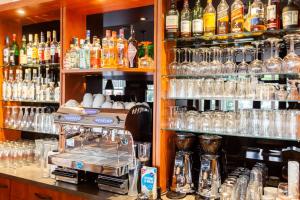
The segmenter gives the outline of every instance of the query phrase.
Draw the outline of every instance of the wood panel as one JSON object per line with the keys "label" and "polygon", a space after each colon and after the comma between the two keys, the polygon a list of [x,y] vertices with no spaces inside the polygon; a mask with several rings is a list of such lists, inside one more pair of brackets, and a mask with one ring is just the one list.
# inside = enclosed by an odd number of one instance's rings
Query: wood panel
{"label": "wood panel", "polygon": [[60,200],[85,200],[82,198],[74,195],[70,195],[69,193],[61,193],[60,196]]}
{"label": "wood panel", "polygon": [[8,179],[0,178],[0,200],[7,200],[9,198],[10,190],[10,181]]}
{"label": "wood panel", "polygon": [[28,197],[28,185],[17,181],[11,180],[11,192],[10,194],[11,200],[17,199],[15,200],[26,200]]}
{"label": "wood panel", "polygon": [[59,193],[55,191],[43,188],[38,187],[31,185],[29,186],[28,195],[28,200],[39,200],[44,199],[59,200]]}

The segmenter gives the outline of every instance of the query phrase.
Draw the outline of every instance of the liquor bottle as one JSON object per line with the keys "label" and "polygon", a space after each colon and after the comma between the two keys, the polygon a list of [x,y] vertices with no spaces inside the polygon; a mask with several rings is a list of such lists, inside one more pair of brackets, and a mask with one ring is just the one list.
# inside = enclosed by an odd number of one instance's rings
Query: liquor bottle
{"label": "liquor bottle", "polygon": [[110,54],[109,61],[109,65],[113,66],[114,65],[116,64],[117,56],[117,35],[116,31],[112,31],[112,36],[109,41],[109,49],[110,53],[108,54]]}
{"label": "liquor bottle", "polygon": [[52,34],[53,38],[50,46],[50,55],[51,59],[50,63],[52,64],[56,64],[59,63],[59,57],[58,48],[58,44],[56,36],[56,32],[54,29]]}
{"label": "liquor bottle", "polygon": [[4,74],[4,79],[2,85],[2,96],[3,100],[8,100],[7,95],[8,80],[8,67],[5,67]]}
{"label": "liquor bottle", "polygon": [[51,32],[49,31],[47,31],[47,40],[45,44],[44,55],[45,64],[50,64],[51,60]]}
{"label": "liquor bottle", "polygon": [[270,0],[268,1],[267,12],[267,29],[270,30],[275,30],[280,29],[280,0]]}
{"label": "liquor bottle", "polygon": [[86,38],[84,44],[84,50],[85,64],[86,62],[85,67],[85,69],[89,69],[90,67],[90,57],[91,59],[90,54],[91,47],[90,38],[90,30],[87,30],[86,34]]}
{"label": "liquor bottle", "polygon": [[27,100],[29,96],[29,90],[28,86],[29,78],[29,69],[31,68],[26,68],[28,69],[25,69],[24,75],[24,79],[22,83],[22,98],[23,100]]}
{"label": "liquor bottle", "polygon": [[86,61],[85,57],[84,44],[84,39],[80,39],[80,43],[79,58],[79,68],[82,69],[86,69]]}
{"label": "liquor bottle", "polygon": [[45,57],[45,45],[46,47],[45,41],[44,34],[45,33],[41,32],[41,42],[39,43],[38,50],[39,63],[42,64],[46,64]]}
{"label": "liquor bottle", "polygon": [[17,69],[16,70],[16,77],[14,83],[13,81],[12,90],[12,98],[13,100],[17,100],[19,99],[18,94],[18,89],[19,81],[21,81],[20,76],[22,72],[21,70]]}
{"label": "liquor bottle", "polygon": [[27,52],[26,43],[26,39],[25,35],[23,35],[22,40],[22,44],[20,50],[20,62],[19,60],[20,65],[26,65],[27,63]]}
{"label": "liquor bottle", "polygon": [[124,29],[120,29],[119,32],[119,37],[117,41],[117,65],[120,66],[127,66],[127,51],[128,43],[126,39],[124,37]]}
{"label": "liquor bottle", "polygon": [[176,0],[171,0],[171,4],[169,10],[167,11],[166,18],[166,30],[167,38],[177,38],[179,34],[179,11],[177,9]]}
{"label": "liquor bottle", "polygon": [[249,32],[251,31],[251,0],[248,0],[248,9],[247,13],[244,18],[244,31]]}
{"label": "liquor bottle", "polygon": [[18,100],[22,100],[23,96],[22,98],[22,82],[23,84],[22,75],[22,71],[23,70],[19,69],[17,74],[18,74],[16,78],[17,80],[17,98]]}
{"label": "liquor bottle", "polygon": [[265,22],[265,9],[264,4],[260,1],[262,0],[254,0],[254,1],[251,6],[251,31],[259,31],[264,30],[266,29]]}
{"label": "liquor bottle", "polygon": [[12,43],[10,49],[10,54],[9,58],[10,56],[9,60],[10,66],[17,66],[19,63],[19,47],[16,41],[16,34],[13,34]]}
{"label": "liquor bottle", "polygon": [[102,55],[101,53],[102,58],[101,59],[102,63],[101,63],[103,67],[108,66],[109,64],[110,53],[109,48],[109,41],[111,36],[111,32],[110,30],[106,30],[106,35],[102,40]]}
{"label": "liquor bottle", "polygon": [[194,8],[192,12],[193,18],[192,24],[192,28],[193,36],[195,37],[199,36],[203,34],[203,9],[201,5],[200,0],[197,0]]}
{"label": "liquor bottle", "polygon": [[282,17],[283,29],[289,29],[298,28],[299,26],[299,8],[294,4],[293,0],[288,0],[288,2],[287,6],[284,7],[282,11]]}
{"label": "liquor bottle", "polygon": [[33,35],[31,34],[30,33],[28,37],[27,52],[27,64],[30,65],[32,64],[32,60],[33,46],[33,41],[32,43],[33,39]]}
{"label": "liquor bottle", "polygon": [[227,34],[229,31],[229,6],[226,1],[227,0],[221,0],[217,8],[217,34]]}
{"label": "liquor bottle", "polygon": [[238,33],[243,32],[244,26],[244,5],[242,1],[240,0],[235,0],[231,6],[231,32],[236,33]]}
{"label": "liquor bottle", "polygon": [[28,77],[27,81],[28,80],[27,84],[28,92],[27,99],[30,100],[34,100],[35,98],[35,85],[34,81],[33,81],[36,76],[37,76],[37,71],[36,67],[34,70],[33,68],[33,76],[34,78],[31,78],[31,70],[29,67],[28,72]]}
{"label": "liquor bottle", "polygon": [[204,35],[206,36],[210,36],[215,34],[216,26],[216,11],[212,4],[212,0],[207,0],[207,5],[204,10],[203,18],[204,24]]}
{"label": "liquor bottle", "polygon": [[32,46],[32,64],[38,64],[38,58],[39,60],[38,55],[38,49],[39,43],[38,34],[35,34],[34,37],[34,42]]}
{"label": "liquor bottle", "polygon": [[135,38],[135,33],[133,25],[131,25],[131,34],[129,39],[128,40],[128,53],[129,67],[132,68],[137,68],[138,64],[138,56],[137,52],[138,48],[138,43],[136,39]]}
{"label": "liquor bottle", "polygon": [[9,36],[6,36],[5,41],[5,46],[3,50],[3,64],[4,66],[8,66],[9,64],[10,49],[9,44],[10,46]]}
{"label": "liquor bottle", "polygon": [[70,56],[70,68],[79,68],[80,58],[79,59],[80,55],[79,57],[80,52],[80,48],[78,44],[78,38],[74,37],[72,40],[73,45],[72,43],[70,46],[70,52],[69,50]]}
{"label": "liquor bottle", "polygon": [[7,83],[6,94],[6,100],[11,100],[12,98],[12,89],[14,88],[12,88],[14,80],[13,73],[13,69],[11,69],[13,68],[9,69],[9,79]]}
{"label": "liquor bottle", "polygon": [[91,68],[97,69],[95,68],[100,68],[101,64],[100,61],[101,51],[101,47],[98,39],[95,35],[93,38],[93,40],[92,47],[90,52],[91,62],[90,60]]}
{"label": "liquor bottle", "polygon": [[189,5],[188,0],[184,0],[184,4],[183,8],[181,12],[181,20],[180,18],[181,26],[181,37],[190,37],[191,35],[191,12],[189,8]]}

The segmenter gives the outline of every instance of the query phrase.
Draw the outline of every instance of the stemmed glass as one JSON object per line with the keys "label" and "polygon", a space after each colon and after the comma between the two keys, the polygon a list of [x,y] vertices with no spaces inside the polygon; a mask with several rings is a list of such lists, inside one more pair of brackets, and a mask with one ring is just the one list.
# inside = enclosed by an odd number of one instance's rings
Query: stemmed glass
{"label": "stemmed glass", "polygon": [[189,62],[188,75],[195,75],[198,65],[196,61],[196,49],[189,49]]}
{"label": "stemmed glass", "polygon": [[246,73],[248,72],[248,68],[249,66],[247,62],[246,61],[246,51],[247,51],[249,47],[245,46],[242,48],[242,61],[237,67],[237,72],[240,73]]}
{"label": "stemmed glass", "polygon": [[233,48],[226,48],[227,54],[227,56],[228,60],[224,63],[222,73],[226,73],[224,74],[230,73],[234,73],[236,69],[236,65],[234,61],[234,55],[235,49]]}
{"label": "stemmed glass", "polygon": [[208,65],[209,64],[208,61],[208,55],[209,49],[207,48],[202,48],[200,49],[202,53],[202,61],[199,63],[200,67],[200,72],[198,73],[202,72],[202,74],[206,74],[207,73]]}
{"label": "stemmed glass", "polygon": [[168,68],[170,76],[171,75],[175,75],[177,72],[178,67],[179,63],[177,61],[177,54],[178,50],[177,48],[173,48],[173,52],[174,56],[173,54],[174,59],[173,62],[170,63]]}
{"label": "stemmed glass", "polygon": [[9,126],[10,128],[10,122],[11,112],[11,108],[12,107],[8,106],[6,108],[6,113],[5,117],[4,126],[8,128]]}
{"label": "stemmed glass", "polygon": [[280,72],[282,68],[282,62],[274,57],[274,49],[273,47],[275,43],[275,49],[276,47],[277,46],[279,41],[281,41],[280,39],[276,38],[270,38],[266,40],[269,42],[270,42],[271,48],[270,56],[271,54],[271,56],[267,61],[266,60],[264,64],[267,72]]}
{"label": "stemmed glass", "polygon": [[16,123],[14,122],[16,122],[17,114],[17,107],[16,106],[12,106],[12,114],[10,115],[9,126],[9,127],[14,129],[18,128],[16,127]]}
{"label": "stemmed glass", "polygon": [[19,107],[19,111],[18,116],[16,122],[16,126],[19,130],[21,128],[21,124],[23,116],[23,107],[21,107],[23,106]]}
{"label": "stemmed glass", "polygon": [[26,129],[33,129],[33,122],[35,113],[34,112],[34,107],[30,107],[30,114],[29,114],[26,126]]}
{"label": "stemmed glass", "polygon": [[284,71],[288,73],[295,73],[299,72],[300,64],[300,58],[295,52],[294,43],[295,45],[295,39],[299,39],[299,35],[297,34],[289,34],[284,37],[285,40],[290,41],[290,49],[288,55],[285,56],[284,61]]}
{"label": "stemmed glass", "polygon": [[189,49],[188,48],[183,48],[184,54],[184,61],[182,62],[180,66],[180,70],[179,70],[181,75],[186,75],[190,65],[189,61],[188,63],[188,59]]}
{"label": "stemmed glass", "polygon": [[251,44],[254,44],[256,49],[255,50],[255,60],[254,60],[250,63],[249,72],[252,73],[260,73],[262,72],[264,67],[263,65],[263,61],[258,59],[259,51],[259,46],[261,43],[260,41],[256,41]]}
{"label": "stemmed glass", "polygon": [[220,66],[220,64],[218,60],[218,55],[219,47],[211,47],[211,48],[213,55],[213,59],[211,63],[210,62],[210,67],[209,69],[211,70],[209,70],[211,74],[213,74],[217,73],[218,69]]}
{"label": "stemmed glass", "polygon": [[20,126],[22,130],[27,128],[28,118],[29,114],[28,110],[28,107],[25,107],[25,111],[21,122],[21,126]]}
{"label": "stemmed glass", "polygon": [[39,129],[39,122],[40,112],[40,108],[38,107],[35,108],[36,110],[33,122],[33,126],[35,131],[38,131]]}

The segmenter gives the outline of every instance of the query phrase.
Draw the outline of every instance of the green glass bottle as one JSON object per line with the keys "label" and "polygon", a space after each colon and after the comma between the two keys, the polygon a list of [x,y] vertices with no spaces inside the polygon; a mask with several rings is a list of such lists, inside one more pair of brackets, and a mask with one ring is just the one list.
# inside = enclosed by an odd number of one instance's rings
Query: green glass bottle
{"label": "green glass bottle", "polygon": [[193,10],[192,13],[193,18],[192,25],[192,32],[194,37],[201,36],[203,33],[203,6],[202,8],[200,0],[197,0]]}
{"label": "green glass bottle", "polygon": [[10,48],[10,59],[9,57],[10,61],[9,59],[10,66],[17,66],[19,63],[19,47],[16,41],[16,34],[13,34],[13,41]]}

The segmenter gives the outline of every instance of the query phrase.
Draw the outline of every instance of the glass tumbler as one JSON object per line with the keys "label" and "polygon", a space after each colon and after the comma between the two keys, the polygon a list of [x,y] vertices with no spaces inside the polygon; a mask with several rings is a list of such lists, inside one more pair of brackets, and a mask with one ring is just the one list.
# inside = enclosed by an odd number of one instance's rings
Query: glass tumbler
{"label": "glass tumbler", "polygon": [[214,83],[214,93],[216,97],[223,97],[224,89],[224,79],[216,79]]}
{"label": "glass tumbler", "polygon": [[224,85],[224,96],[227,97],[235,97],[236,93],[237,82],[234,80],[229,80],[225,82]]}

